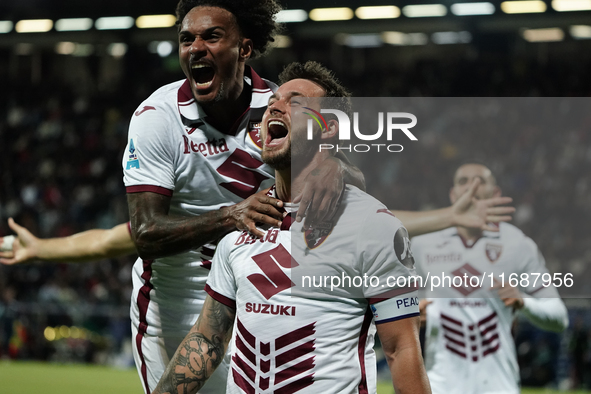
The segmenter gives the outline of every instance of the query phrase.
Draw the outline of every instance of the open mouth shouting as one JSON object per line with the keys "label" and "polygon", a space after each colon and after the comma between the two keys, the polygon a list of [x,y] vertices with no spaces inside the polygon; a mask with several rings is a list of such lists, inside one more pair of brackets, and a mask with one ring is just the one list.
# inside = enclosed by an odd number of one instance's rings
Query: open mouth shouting
{"label": "open mouth shouting", "polygon": [[288,136],[288,129],[284,122],[279,120],[270,120],[267,124],[267,134],[265,142],[264,140],[265,145],[269,147],[281,145],[285,140]]}
{"label": "open mouth shouting", "polygon": [[208,63],[199,62],[191,65],[191,73],[197,89],[206,89],[210,88],[212,84],[216,74],[214,68]]}

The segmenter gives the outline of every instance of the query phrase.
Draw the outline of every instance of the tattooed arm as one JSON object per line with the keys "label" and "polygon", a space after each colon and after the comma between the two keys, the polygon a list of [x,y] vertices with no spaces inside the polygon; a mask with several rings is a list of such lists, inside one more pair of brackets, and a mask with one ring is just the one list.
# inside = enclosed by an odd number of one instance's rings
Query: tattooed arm
{"label": "tattooed arm", "polygon": [[196,323],[180,345],[152,394],[177,393],[187,394],[196,393],[205,383],[223,359],[230,339],[232,335],[232,329],[235,317],[235,309],[226,306],[213,299],[208,294],[201,313]]}
{"label": "tattooed arm", "polygon": [[265,195],[268,190],[263,190],[234,205],[229,206],[197,216],[186,217],[169,215],[171,197],[151,192],[127,193],[130,217],[132,238],[139,254],[143,259],[152,259],[176,254],[200,247],[208,242],[216,240],[234,229],[247,230],[261,238],[265,234],[255,227],[255,223],[259,222],[274,226],[280,226],[283,215],[278,209],[284,204],[279,200]]}

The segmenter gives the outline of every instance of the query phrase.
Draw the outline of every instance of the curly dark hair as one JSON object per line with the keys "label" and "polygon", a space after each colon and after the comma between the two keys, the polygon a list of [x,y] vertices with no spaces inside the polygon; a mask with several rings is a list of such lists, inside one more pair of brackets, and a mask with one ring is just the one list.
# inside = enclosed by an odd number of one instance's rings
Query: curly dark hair
{"label": "curly dark hair", "polygon": [[335,76],[334,72],[325,67],[321,64],[315,61],[308,61],[305,63],[294,62],[287,65],[279,75],[279,84],[281,85],[293,79],[305,79],[313,81],[322,87],[326,91],[325,96],[330,99],[323,99],[323,106],[339,109],[350,116],[352,109],[352,104],[350,99],[343,99],[351,97],[351,93],[345,88]]}
{"label": "curly dark hair", "polygon": [[265,53],[268,48],[269,43],[274,42],[274,37],[281,29],[280,25],[275,21],[276,14],[282,9],[281,5],[275,0],[180,0],[176,7],[177,26],[180,30],[180,25],[187,14],[194,8],[200,6],[204,6],[217,7],[225,9],[234,15],[240,30],[242,36],[253,40],[253,54],[250,58],[255,58]]}

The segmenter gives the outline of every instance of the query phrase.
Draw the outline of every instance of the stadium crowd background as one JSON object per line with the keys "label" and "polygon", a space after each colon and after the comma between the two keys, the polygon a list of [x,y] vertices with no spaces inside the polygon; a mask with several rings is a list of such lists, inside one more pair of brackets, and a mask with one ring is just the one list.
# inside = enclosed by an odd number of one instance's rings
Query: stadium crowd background
{"label": "stadium crowd background", "polygon": [[[3,85],[0,100],[0,235],[10,234],[6,221],[9,216],[41,237],[62,236],[92,228],[107,228],[128,220],[121,168],[129,119],[139,103],[160,85],[182,78],[174,46],[171,54],[165,57],[129,40],[125,55],[112,56],[100,48],[88,56],[56,55],[53,45],[20,42],[13,33],[5,42],[0,36],[0,79]],[[550,267],[571,267],[580,278],[589,278],[591,263],[591,143],[591,117],[577,129],[553,130],[526,124],[499,130],[447,130],[420,139],[412,155],[397,154],[365,173],[368,191],[395,209],[416,210],[447,206],[451,175],[456,166],[467,158],[479,157],[493,169],[505,194],[513,197],[517,210],[513,222],[538,244]],[[283,66],[291,61],[318,60],[333,69],[355,96],[423,97],[591,96],[591,42],[571,40],[551,43],[528,43],[517,35],[472,33],[472,42],[448,45],[351,47],[338,43],[342,39],[301,36],[290,27],[285,34],[291,37],[291,46],[274,50],[266,57],[251,63],[259,74],[274,81]],[[123,258],[84,264],[34,264],[0,267],[0,357],[123,364],[130,361],[125,344],[129,337],[128,307],[131,289],[130,274],[135,255]],[[591,299],[566,299],[572,323],[563,335],[544,333],[521,320],[515,331],[524,386],[577,386],[591,388]],[[539,117],[551,121],[553,114],[551,107]],[[169,40],[175,41],[174,29],[168,30]]]}

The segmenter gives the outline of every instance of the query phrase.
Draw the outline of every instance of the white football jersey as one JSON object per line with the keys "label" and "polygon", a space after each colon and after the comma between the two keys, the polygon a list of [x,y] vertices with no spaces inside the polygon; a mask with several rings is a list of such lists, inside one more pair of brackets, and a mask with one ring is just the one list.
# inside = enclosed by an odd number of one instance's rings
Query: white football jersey
{"label": "white football jersey", "polygon": [[[541,274],[548,273],[543,258],[534,242],[511,224],[501,223],[498,233],[485,231],[483,236],[470,244],[463,240],[455,228],[412,238],[412,251],[416,264],[417,273],[425,279],[429,277],[424,289],[426,298],[434,302],[427,307],[425,362],[433,393],[466,394],[519,393],[519,370],[514,342],[511,332],[514,315],[512,308],[506,307],[491,287],[491,274],[498,279],[503,272],[506,287],[511,273],[540,275],[537,284],[533,283],[536,276],[528,275],[529,283],[522,282],[521,292],[537,297],[559,297],[556,288],[542,286]],[[434,277],[457,278],[455,285],[446,281],[444,287],[430,287],[439,283]]]}
{"label": "white football jersey", "polygon": [[[273,184],[274,171],[261,161],[260,123],[269,98],[276,86],[260,77],[248,66],[245,72],[245,88],[252,91],[251,105],[229,133],[222,133],[209,124],[207,116],[195,102],[186,79],[161,87],[140,105],[131,120],[126,151],[123,158],[124,182],[128,193],[139,192],[155,192],[171,197],[170,216],[189,216],[198,215],[240,202],[249,196]],[[215,246],[208,244],[199,249],[151,261],[136,260],[133,271],[133,289],[131,311],[132,322],[141,334],[183,338],[196,321],[206,295],[204,288]]]}
{"label": "white football jersey", "polygon": [[[374,318],[377,323],[418,316],[417,290],[413,287],[380,286],[390,277],[409,276],[414,274],[406,229],[381,203],[353,186],[347,186],[337,216],[336,225],[321,226],[315,231],[302,231],[302,223],[297,223],[287,216],[281,229],[269,228],[263,241],[254,239],[245,232],[235,232],[226,236],[219,244],[214,257],[206,291],[217,301],[236,309],[233,343],[231,347],[232,361],[228,378],[227,393],[376,393],[375,357],[373,353]],[[340,287],[330,292],[330,282],[320,284],[324,275],[379,278],[374,287],[361,285],[348,289]],[[290,204],[285,204],[288,211],[298,209]],[[382,308],[379,304],[391,304],[392,308]]]}

